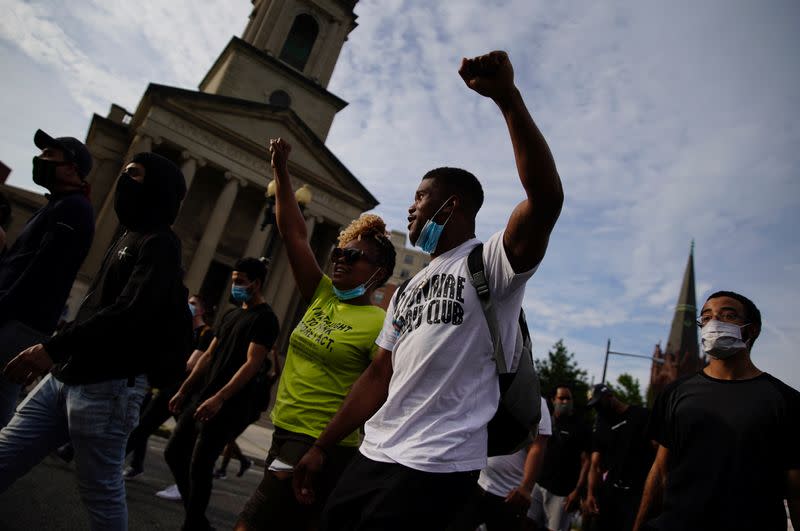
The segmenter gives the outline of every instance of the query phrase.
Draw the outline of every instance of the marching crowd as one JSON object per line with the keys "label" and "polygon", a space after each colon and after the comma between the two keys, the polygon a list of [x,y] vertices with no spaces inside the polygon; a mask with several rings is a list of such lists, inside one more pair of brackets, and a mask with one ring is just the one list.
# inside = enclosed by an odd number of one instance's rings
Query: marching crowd
{"label": "marching crowd", "polygon": [[[272,383],[278,386],[270,417],[274,428],[261,482],[242,507],[235,529],[372,530],[568,530],[579,512],[584,530],[786,530],[785,501],[794,526],[800,525],[800,393],[754,366],[750,355],[761,328],[761,313],[747,297],[726,290],[709,295],[699,316],[702,346],[710,361],[701,371],[671,383],[656,399],[651,410],[624,402],[602,383],[593,387],[588,412],[576,409],[571,381],[541,391],[524,378],[530,340],[521,308],[526,285],[543,259],[565,197],[553,157],[516,87],[512,65],[503,51],[463,60],[459,72],[468,88],[495,103],[507,126],[516,162],[519,199],[504,228],[481,243],[475,236],[476,217],[485,197],[479,180],[465,169],[433,168],[419,181],[408,214],[410,241],[432,256],[428,266],[395,291],[386,312],[371,303],[372,294],[392,276],[396,254],[381,217],[363,214],[342,231],[330,257],[330,274],[313,253],[287,168],[292,146],[278,138],[268,144],[276,187],[276,221],[305,310],[290,336],[282,369],[275,348],[281,325],[263,294],[268,270],[263,260],[245,256],[233,266],[230,297],[235,306],[210,327],[211,304],[184,288],[180,241],[171,229],[187,189],[178,166],[156,153],[137,153],[126,162],[115,185],[114,208],[122,227],[71,322],[58,324],[68,293],[93,240],[94,222],[87,181],[93,159],[81,141],[37,131],[33,141],[42,152],[33,159],[33,181],[49,190],[47,201],[0,258],[0,353],[4,364],[0,386],[0,494],[54,450],[74,459],[79,489],[92,530],[125,530],[128,525],[124,480],[142,473],[148,438],[171,415],[177,419],[164,453],[185,510],[184,530],[211,530],[206,514],[214,479],[224,475],[232,456],[240,461],[240,476],[251,464],[235,444],[236,438],[267,409]],[[21,388],[39,381],[18,405]]]}

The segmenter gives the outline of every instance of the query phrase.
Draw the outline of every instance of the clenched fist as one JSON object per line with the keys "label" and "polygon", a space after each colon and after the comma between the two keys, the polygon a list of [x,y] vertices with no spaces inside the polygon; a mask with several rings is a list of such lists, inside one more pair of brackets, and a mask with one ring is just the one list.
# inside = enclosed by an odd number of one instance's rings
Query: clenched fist
{"label": "clenched fist", "polygon": [[511,95],[515,89],[513,68],[506,51],[493,51],[488,54],[469,59],[463,58],[459,70],[459,74],[469,88],[482,95],[497,101],[501,101]]}

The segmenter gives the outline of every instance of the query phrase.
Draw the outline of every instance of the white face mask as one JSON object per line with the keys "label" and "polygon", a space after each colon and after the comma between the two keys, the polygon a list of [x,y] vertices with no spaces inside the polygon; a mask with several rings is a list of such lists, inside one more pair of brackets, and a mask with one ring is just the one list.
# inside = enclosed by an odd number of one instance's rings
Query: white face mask
{"label": "white face mask", "polygon": [[747,344],[742,340],[741,333],[741,326],[712,319],[701,329],[701,341],[703,349],[707,354],[717,359],[727,359],[735,355],[747,350]]}

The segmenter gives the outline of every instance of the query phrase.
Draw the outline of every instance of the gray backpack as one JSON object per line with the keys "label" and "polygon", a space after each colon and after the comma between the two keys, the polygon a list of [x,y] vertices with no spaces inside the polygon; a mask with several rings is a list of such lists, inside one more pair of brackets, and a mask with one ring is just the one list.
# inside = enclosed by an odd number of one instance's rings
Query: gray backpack
{"label": "gray backpack", "polygon": [[541,396],[539,380],[533,363],[531,338],[523,310],[520,309],[519,326],[515,348],[519,353],[517,366],[513,372],[507,368],[496,315],[485,271],[482,253],[484,244],[478,244],[469,254],[467,264],[471,282],[475,287],[490,331],[493,347],[493,357],[498,375],[501,396],[497,411],[488,424],[488,456],[511,454],[531,443],[535,435],[541,415]]}

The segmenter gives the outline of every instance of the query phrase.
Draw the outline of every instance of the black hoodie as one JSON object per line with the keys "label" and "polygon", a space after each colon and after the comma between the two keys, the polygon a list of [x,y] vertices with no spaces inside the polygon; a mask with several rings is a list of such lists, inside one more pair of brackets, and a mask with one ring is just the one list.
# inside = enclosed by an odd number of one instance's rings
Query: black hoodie
{"label": "black hoodie", "polygon": [[74,321],[44,344],[56,364],[52,371],[54,376],[65,383],[82,384],[135,376],[147,372],[167,354],[182,346],[187,336],[191,339],[191,319],[187,303],[188,293],[182,282],[181,243],[169,227],[175,219],[186,190],[183,174],[171,161],[153,153],[140,153],[131,160],[145,167],[144,183],[138,183],[125,173],[119,177],[115,194],[115,209],[125,232],[108,250],[99,271],[91,285]]}

